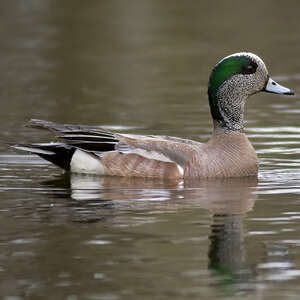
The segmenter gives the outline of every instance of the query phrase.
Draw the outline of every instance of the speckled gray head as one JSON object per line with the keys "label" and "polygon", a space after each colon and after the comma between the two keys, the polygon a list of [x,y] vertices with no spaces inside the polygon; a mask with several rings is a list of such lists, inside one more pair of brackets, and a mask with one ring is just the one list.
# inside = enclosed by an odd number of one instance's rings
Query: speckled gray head
{"label": "speckled gray head", "polygon": [[228,130],[241,131],[243,128],[244,106],[246,99],[250,96],[261,91],[280,94],[293,95],[293,91],[280,85],[270,78],[266,67],[263,61],[255,54],[246,52],[240,52],[228,56],[222,59],[214,68],[211,73],[209,80],[208,93],[211,112],[215,125]]}

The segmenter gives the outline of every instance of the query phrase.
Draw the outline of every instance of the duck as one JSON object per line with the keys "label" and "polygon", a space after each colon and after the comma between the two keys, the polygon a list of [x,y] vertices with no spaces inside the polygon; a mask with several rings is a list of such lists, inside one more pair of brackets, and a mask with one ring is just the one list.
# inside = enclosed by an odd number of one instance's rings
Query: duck
{"label": "duck", "polygon": [[10,144],[11,147],[36,154],[66,171],[76,173],[91,174],[105,176],[152,177],[170,179],[199,178],[225,178],[234,177],[257,176],[258,172],[258,158],[255,150],[244,132],[244,107],[247,99],[254,94],[261,92],[266,92],[285,95],[294,95],[293,91],[275,82],[270,76],[263,60],[255,54],[248,52],[238,52],[225,57],[218,62],[212,70],[208,82],[208,97],[210,110],[213,121],[213,128],[212,135],[206,143],[171,136],[143,135],[119,133],[105,130],[98,126],[59,124],[54,122],[35,119],[30,120],[26,126],[51,130],[58,141],[46,143],[24,143]]}

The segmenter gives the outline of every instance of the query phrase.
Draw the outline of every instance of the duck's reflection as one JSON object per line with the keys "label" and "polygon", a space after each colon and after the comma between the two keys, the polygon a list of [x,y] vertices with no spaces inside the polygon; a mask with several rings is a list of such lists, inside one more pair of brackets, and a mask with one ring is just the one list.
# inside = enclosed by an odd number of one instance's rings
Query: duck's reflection
{"label": "duck's reflection", "polygon": [[212,276],[216,277],[218,286],[219,285],[225,288],[229,287],[230,289],[234,286],[238,290],[246,288],[247,289],[251,289],[250,284],[252,277],[251,270],[247,262],[246,248],[244,243],[243,222],[243,217],[240,215],[214,215],[213,220],[212,229],[210,237],[211,242],[208,253],[209,261],[209,269],[212,270]]}
{"label": "duck's reflection", "polygon": [[71,181],[71,198],[75,200],[149,200],[169,200],[171,194],[170,190],[180,188],[182,185],[182,181],[166,181],[159,179],[139,178],[129,177],[131,178],[121,177],[103,177],[75,174],[71,174],[70,183]]}
{"label": "duck's reflection", "polygon": [[[195,202],[199,206],[208,210],[212,213],[212,221],[208,254],[209,261],[208,266],[212,276],[217,284],[223,287],[240,291],[244,289],[253,289],[250,285],[254,277],[247,262],[246,248],[244,242],[244,228],[243,223],[245,214],[253,208],[256,197],[257,178],[251,178],[227,179],[219,180],[200,180],[170,181],[163,181],[154,179],[130,178],[98,177],[73,174],[71,177],[71,196],[74,200],[87,202],[90,200],[108,200],[108,204],[120,200],[140,200],[166,200],[181,199],[171,205],[183,206],[190,205],[191,208]],[[128,204],[132,201],[122,201]]]}
{"label": "duck's reflection", "polygon": [[244,240],[244,228],[243,223],[245,214],[253,208],[256,197],[257,178],[240,178],[238,179],[229,179],[218,181],[207,181],[202,185],[206,185],[205,194],[198,197],[204,197],[203,205],[213,213],[212,219],[211,232],[209,237],[210,243],[208,254],[209,261],[208,266],[212,272],[212,276],[217,279],[217,284],[228,290],[252,290],[254,286],[251,284],[254,277],[247,261],[247,255]]}

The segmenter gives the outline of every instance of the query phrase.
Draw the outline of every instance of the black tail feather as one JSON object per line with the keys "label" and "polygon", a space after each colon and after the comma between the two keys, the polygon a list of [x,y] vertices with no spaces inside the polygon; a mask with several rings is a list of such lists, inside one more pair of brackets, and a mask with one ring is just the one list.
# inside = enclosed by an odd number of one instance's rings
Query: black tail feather
{"label": "black tail feather", "polygon": [[75,147],[62,143],[53,143],[31,144],[27,144],[11,144],[10,146],[16,149],[30,152],[38,155],[44,159],[56,165],[65,170],[70,171],[70,165],[72,157],[76,149]]}
{"label": "black tail feather", "polygon": [[111,143],[115,144],[119,141],[114,138],[112,138],[104,136],[85,135],[63,135],[59,137],[61,138],[68,141],[84,141],[95,142],[102,143],[100,142],[107,143]]}
{"label": "black tail feather", "polygon": [[97,152],[97,153],[101,152],[113,151],[117,148],[115,148],[116,143],[95,142],[91,141],[69,141],[68,144],[80,149],[90,152]]}
{"label": "black tail feather", "polygon": [[114,151],[119,141],[115,134],[111,132],[103,130],[103,128],[95,126],[59,124],[53,122],[35,119],[31,119],[25,126],[50,130],[55,133],[58,138],[64,140],[64,142],[29,144],[12,144],[11,146],[17,149],[34,153],[60,167],[66,170],[70,170],[70,165],[73,154],[77,148],[90,152],[92,152],[98,156],[107,151]]}

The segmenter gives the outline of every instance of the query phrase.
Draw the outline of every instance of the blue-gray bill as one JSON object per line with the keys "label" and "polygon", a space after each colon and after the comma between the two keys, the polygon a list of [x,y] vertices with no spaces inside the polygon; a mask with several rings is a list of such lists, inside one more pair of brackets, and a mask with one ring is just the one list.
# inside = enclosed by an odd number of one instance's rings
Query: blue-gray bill
{"label": "blue-gray bill", "polygon": [[281,85],[276,82],[270,77],[269,77],[268,81],[264,89],[265,92],[267,92],[279,94],[290,95],[294,95],[294,91]]}

